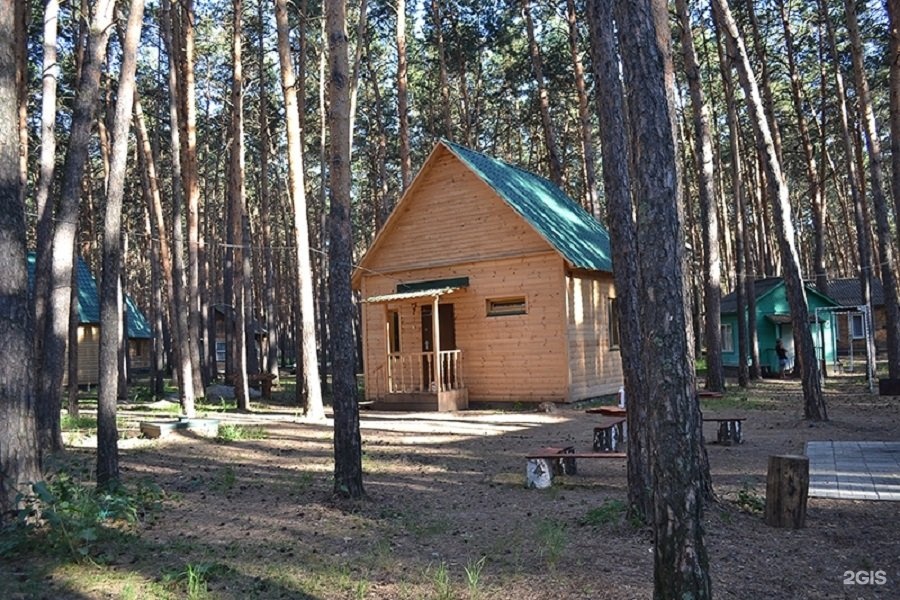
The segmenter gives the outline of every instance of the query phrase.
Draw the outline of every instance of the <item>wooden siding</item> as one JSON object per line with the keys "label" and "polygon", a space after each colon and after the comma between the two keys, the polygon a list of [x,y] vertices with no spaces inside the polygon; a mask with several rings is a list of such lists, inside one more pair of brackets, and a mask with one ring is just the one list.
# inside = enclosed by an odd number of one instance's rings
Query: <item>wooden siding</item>
{"label": "wooden siding", "polygon": [[[545,245],[545,252],[523,257],[463,263],[445,267],[397,271],[382,275],[364,274],[360,283],[363,298],[394,292],[398,283],[457,277],[469,277],[469,288],[441,297],[440,304],[453,304],[457,347],[462,350],[462,377],[468,390],[470,401],[511,402],[563,401],[567,399],[568,370],[567,365],[564,260]],[[386,316],[388,310],[400,311],[400,352],[420,352],[422,348],[421,308],[432,303],[431,297],[402,302],[363,305],[364,355],[367,399],[376,399],[383,393],[387,351]],[[526,296],[527,314],[487,317],[487,299]],[[446,246],[444,237],[437,243],[435,238],[428,241],[440,250]]]}
{"label": "wooden siding", "polygon": [[[100,329],[99,325],[79,325],[78,330],[78,386],[96,386],[99,382],[99,349]],[[64,371],[63,385],[68,386],[68,369]]]}
{"label": "wooden siding", "polygon": [[551,247],[535,230],[450,152],[441,147],[437,151],[432,167],[416,179],[398,213],[393,215],[366,258],[366,268],[381,272],[402,270],[524,255],[547,251]]}
{"label": "wooden siding", "polygon": [[615,393],[622,384],[621,356],[619,350],[610,348],[609,323],[609,299],[615,297],[612,274],[587,275],[569,274],[566,278],[566,297],[569,389],[568,400],[573,401]]}

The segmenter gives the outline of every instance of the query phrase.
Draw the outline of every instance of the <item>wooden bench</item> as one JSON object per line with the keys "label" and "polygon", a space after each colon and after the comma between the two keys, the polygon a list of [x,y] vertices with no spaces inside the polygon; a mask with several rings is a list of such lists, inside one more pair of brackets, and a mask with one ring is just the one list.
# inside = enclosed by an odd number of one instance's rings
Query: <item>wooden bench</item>
{"label": "wooden bench", "polygon": [[[274,380],[277,379],[275,375],[268,373],[247,373],[247,379],[248,387],[260,388],[261,393],[264,398],[271,399]],[[225,377],[225,382],[230,385],[234,386],[236,378],[235,375],[231,374]]]}
{"label": "wooden bench", "polygon": [[622,417],[606,417],[601,419],[594,428],[593,433],[593,449],[598,452],[617,452],[626,440],[626,419]]}
{"label": "wooden bench", "polygon": [[619,406],[600,406],[586,409],[585,412],[589,414],[599,414],[607,416],[621,417],[624,418],[627,414],[627,409]]}
{"label": "wooden bench", "polygon": [[718,423],[717,442],[722,445],[728,445],[739,444],[743,442],[742,429],[742,422],[747,419],[743,417],[726,416],[728,417],[704,417],[702,422],[714,422]]}
{"label": "wooden bench", "polygon": [[536,488],[541,489],[551,487],[553,475],[572,475],[577,474],[576,459],[595,459],[626,458],[627,454],[618,452],[576,452],[573,447],[556,448],[551,446],[537,450],[526,455],[527,462],[526,467],[526,484],[528,488]]}

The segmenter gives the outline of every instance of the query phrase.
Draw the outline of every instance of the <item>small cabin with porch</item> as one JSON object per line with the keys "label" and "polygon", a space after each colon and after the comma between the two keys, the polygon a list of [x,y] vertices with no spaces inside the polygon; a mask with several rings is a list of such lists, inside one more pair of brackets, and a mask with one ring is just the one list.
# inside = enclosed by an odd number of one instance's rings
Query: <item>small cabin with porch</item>
{"label": "small cabin with porch", "polygon": [[570,402],[617,392],[622,380],[615,298],[608,232],[601,224],[548,180],[496,159],[444,140],[437,144],[354,272],[353,285],[362,297],[362,338],[366,397],[382,409],[451,410],[465,408],[470,401],[498,403]]}
{"label": "small cabin with porch", "polygon": [[[756,328],[761,370],[765,376],[779,373],[780,366],[775,346],[780,339],[788,353],[788,370],[792,370],[795,353],[794,335],[785,282],[780,276],[754,280]],[[838,307],[838,303],[807,285],[806,294],[811,330],[817,358],[832,364],[836,359],[836,339],[830,311]],[[737,293],[733,291],[722,298],[720,307],[721,311],[722,359],[725,369],[736,369],[739,364]]]}
{"label": "small cabin with porch", "polygon": [[[77,337],[78,385],[87,386],[97,385],[99,381],[100,300],[97,283],[87,263],[79,255],[75,266],[78,321]],[[125,304],[125,330],[129,369],[140,371],[150,368],[153,333],[150,323],[131,297],[126,294],[124,298]],[[36,253],[28,253],[27,260],[29,286],[33,288]],[[64,385],[67,385],[68,372],[64,373]]]}

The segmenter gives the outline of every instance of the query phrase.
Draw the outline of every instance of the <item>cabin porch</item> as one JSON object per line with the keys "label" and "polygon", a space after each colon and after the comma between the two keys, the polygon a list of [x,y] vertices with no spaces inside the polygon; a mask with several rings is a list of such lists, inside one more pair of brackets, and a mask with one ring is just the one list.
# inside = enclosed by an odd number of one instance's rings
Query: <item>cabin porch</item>
{"label": "cabin porch", "polygon": [[[366,299],[367,304],[381,304],[384,308],[385,353],[377,359],[378,365],[368,375],[366,383],[368,389],[367,397],[375,401],[375,407],[382,410],[449,411],[465,409],[468,405],[468,395],[463,376],[463,352],[456,346],[453,304],[440,304],[441,296],[458,291],[459,287],[443,287],[378,296]],[[403,307],[410,307],[414,301],[419,308],[420,324],[416,338],[405,340],[402,349],[400,337],[400,314]],[[407,351],[414,347],[418,351]]]}

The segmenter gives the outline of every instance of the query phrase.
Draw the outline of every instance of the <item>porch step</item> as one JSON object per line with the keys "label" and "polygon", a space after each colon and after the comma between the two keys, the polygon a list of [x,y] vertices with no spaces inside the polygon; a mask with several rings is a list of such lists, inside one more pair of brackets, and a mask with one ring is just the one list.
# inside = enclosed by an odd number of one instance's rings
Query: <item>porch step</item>
{"label": "porch step", "polygon": [[390,394],[382,398],[375,400],[374,410],[395,411],[438,412],[464,410],[468,407],[468,391],[465,388],[461,389],[444,391],[439,394],[434,392],[415,392]]}

